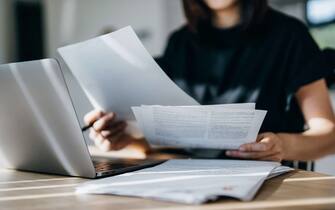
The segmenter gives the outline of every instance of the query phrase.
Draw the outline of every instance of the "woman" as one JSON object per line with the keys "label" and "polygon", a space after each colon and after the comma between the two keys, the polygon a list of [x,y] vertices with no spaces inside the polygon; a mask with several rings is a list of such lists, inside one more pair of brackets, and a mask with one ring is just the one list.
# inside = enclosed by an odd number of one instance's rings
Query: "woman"
{"label": "woman", "polygon": [[[269,110],[259,135],[255,142],[243,145],[237,151],[226,151],[227,156],[238,158],[279,161],[286,160],[312,160],[335,152],[335,122],[326,85],[324,79],[328,70],[323,64],[319,48],[311,37],[306,27],[296,19],[280,13],[268,7],[266,0],[255,0],[251,1],[243,0],[184,0],[183,2],[188,24],[172,34],[163,57],[157,61],[166,73],[182,88],[203,104],[255,102],[258,109]],[[98,146],[106,150],[120,149],[137,140],[124,133],[125,122],[118,122],[113,113],[104,113],[100,111],[93,111],[85,116],[85,123],[94,125],[91,131],[91,137]]]}

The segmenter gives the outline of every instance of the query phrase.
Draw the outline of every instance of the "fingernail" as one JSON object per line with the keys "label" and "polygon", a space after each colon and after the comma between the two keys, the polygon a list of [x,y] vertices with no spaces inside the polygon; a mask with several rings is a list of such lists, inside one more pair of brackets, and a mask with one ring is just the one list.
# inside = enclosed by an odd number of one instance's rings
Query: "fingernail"
{"label": "fingernail", "polygon": [[239,148],[240,151],[246,151],[246,148],[242,146],[242,147]]}

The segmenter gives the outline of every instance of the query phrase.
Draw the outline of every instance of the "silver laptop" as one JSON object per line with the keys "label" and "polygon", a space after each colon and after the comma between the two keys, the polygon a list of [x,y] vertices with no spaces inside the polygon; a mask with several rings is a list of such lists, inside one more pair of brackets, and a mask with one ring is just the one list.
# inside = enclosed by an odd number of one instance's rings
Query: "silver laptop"
{"label": "silver laptop", "polygon": [[64,77],[63,73],[55,59],[47,59],[37,61],[0,65],[0,163],[3,167],[28,171],[93,178],[102,176],[113,175],[149,167],[161,163],[158,161],[118,159],[116,160],[104,160],[96,161],[92,159],[89,152],[74,108],[69,93]]}

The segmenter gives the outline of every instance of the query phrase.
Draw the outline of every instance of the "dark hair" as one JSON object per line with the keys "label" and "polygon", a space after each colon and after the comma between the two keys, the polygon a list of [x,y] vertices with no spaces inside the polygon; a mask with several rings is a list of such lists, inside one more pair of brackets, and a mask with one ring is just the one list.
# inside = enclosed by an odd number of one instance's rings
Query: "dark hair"
{"label": "dark hair", "polygon": [[[267,0],[238,0],[241,8],[241,19],[242,19],[241,23],[244,29],[249,29],[252,25],[260,23],[263,19],[268,8],[268,4]],[[194,32],[196,32],[200,22],[207,22],[211,21],[212,16],[211,11],[203,0],[183,0],[184,12],[188,23],[188,27]]]}

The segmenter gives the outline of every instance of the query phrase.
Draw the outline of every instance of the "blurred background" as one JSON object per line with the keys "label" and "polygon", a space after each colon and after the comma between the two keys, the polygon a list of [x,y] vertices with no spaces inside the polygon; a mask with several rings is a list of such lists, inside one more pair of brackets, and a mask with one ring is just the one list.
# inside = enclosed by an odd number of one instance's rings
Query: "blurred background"
{"label": "blurred background", "polygon": [[[127,25],[131,25],[135,30],[150,53],[154,56],[160,55],[163,51],[169,34],[185,23],[180,0],[141,0],[137,1],[129,0],[98,0],[94,1],[90,0],[0,0],[0,63],[37,59],[47,57],[54,57],[57,48],[72,43],[85,40],[96,36],[116,30]],[[269,0],[270,5],[275,8],[298,18],[310,26],[312,34],[319,44],[321,48],[331,47],[335,48],[335,24],[331,22],[335,17],[334,10],[335,4],[334,0]]]}
{"label": "blurred background", "polygon": [[[147,49],[154,56],[159,56],[164,50],[169,34],[185,23],[180,0],[63,0],[0,0],[0,64],[4,63],[39,59],[47,57],[55,57],[57,48],[62,46],[91,38],[103,34],[108,33],[128,25],[132,26]],[[271,6],[283,12],[296,17],[308,25],[313,36],[322,49],[335,48],[335,0],[268,0]],[[78,86],[73,82],[72,86],[75,93],[75,104],[78,108],[80,117],[92,108]],[[331,156],[315,162],[315,170],[335,175],[335,156]],[[335,105],[335,87],[330,87],[333,103]],[[333,86],[335,81],[331,78]]]}

